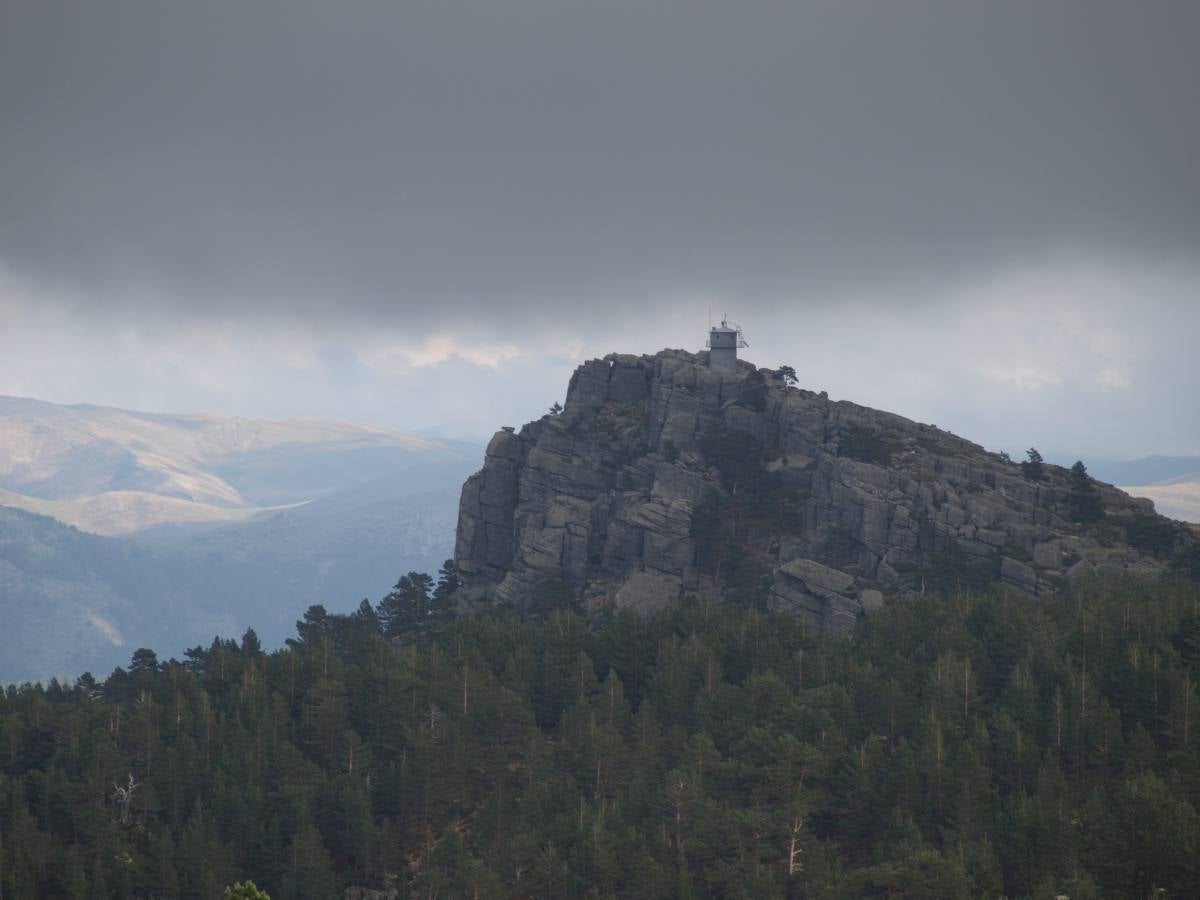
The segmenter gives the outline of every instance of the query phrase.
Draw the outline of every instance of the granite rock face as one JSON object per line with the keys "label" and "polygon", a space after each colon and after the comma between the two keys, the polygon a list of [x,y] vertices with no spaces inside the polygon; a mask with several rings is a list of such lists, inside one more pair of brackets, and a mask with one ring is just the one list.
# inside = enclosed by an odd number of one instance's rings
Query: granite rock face
{"label": "granite rock face", "polygon": [[[1197,536],[1108,485],[1093,483],[1105,508],[1104,519],[1084,526],[1071,521],[1068,471],[1048,465],[1043,481],[1026,480],[1019,466],[936,427],[786,385],[775,373],[741,361],[736,372],[709,369],[705,355],[670,349],[651,356],[613,355],[581,365],[572,376],[563,412],[494,435],[481,468],[462,488],[455,554],[467,603],[508,603],[525,609],[547,589],[576,596],[589,604],[610,604],[650,611],[689,594],[717,597],[752,578],[765,605],[795,611],[823,629],[847,632],[859,616],[900,593],[997,581],[1030,594],[1049,592],[1082,573],[1123,570],[1144,574],[1162,571],[1171,552]],[[750,468],[728,454],[728,446],[742,447]]]}

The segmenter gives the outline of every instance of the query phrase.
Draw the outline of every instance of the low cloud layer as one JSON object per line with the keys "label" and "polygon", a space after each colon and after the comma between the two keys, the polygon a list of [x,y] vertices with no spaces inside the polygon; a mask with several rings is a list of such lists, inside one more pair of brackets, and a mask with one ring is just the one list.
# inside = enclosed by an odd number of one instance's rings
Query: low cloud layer
{"label": "low cloud layer", "polygon": [[[742,355],[763,366],[794,365],[803,386],[942,426],[994,448],[1018,452],[1033,443],[1052,457],[1122,458],[1152,453],[1195,453],[1200,444],[1200,425],[1188,401],[1200,387],[1194,356],[1195,335],[1200,333],[1200,303],[1193,302],[1200,270],[1185,267],[1117,268],[1079,262],[972,278],[906,304],[882,303],[873,296],[846,295],[816,308],[716,303],[713,308],[742,320],[752,345]],[[665,346],[701,349],[706,326],[706,298],[663,297],[639,314],[616,318],[600,329],[582,328],[568,317],[506,331],[466,321],[448,322],[444,329],[315,328],[303,321],[248,328],[236,315],[182,324],[169,318],[99,320],[78,313],[69,301],[34,295],[10,277],[0,279],[0,313],[5,323],[0,392],[68,402],[91,401],[149,409],[219,411],[255,416],[316,416],[342,418],[479,440],[502,424],[521,424],[561,398],[571,371],[580,361],[612,351],[652,353]]]}
{"label": "low cloud layer", "polygon": [[1200,451],[1200,426],[1186,408],[1200,386],[1191,345],[1200,329],[1200,117],[1195,113],[1200,5],[1184,0],[1135,9],[1125,2],[693,4],[278,3],[21,0],[5,7],[0,42],[0,392],[154,408],[210,409],[259,415],[329,415],[472,435],[524,420],[560,397],[571,367],[593,354],[701,346],[708,308],[743,321],[759,364],[792,363],[808,386],[936,423],[992,445],[1111,456]]}

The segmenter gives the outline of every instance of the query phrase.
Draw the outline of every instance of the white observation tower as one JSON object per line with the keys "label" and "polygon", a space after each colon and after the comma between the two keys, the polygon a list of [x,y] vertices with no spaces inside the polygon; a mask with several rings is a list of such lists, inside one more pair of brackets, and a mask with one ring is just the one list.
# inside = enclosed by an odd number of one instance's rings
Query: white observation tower
{"label": "white observation tower", "polygon": [[737,371],[737,350],[749,346],[744,337],[742,329],[735,323],[728,322],[727,318],[723,318],[720,325],[710,327],[709,337],[706,345],[709,349],[709,368],[731,371]]}

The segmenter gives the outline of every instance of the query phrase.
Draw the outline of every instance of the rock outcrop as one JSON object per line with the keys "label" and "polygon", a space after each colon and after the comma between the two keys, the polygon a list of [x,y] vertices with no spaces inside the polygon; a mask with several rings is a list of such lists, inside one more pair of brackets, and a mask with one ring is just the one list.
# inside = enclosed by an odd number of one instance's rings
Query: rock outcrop
{"label": "rock outcrop", "polygon": [[651,356],[613,355],[581,365],[572,377],[563,412],[494,435],[483,468],[463,486],[455,551],[467,603],[508,603],[524,609],[546,596],[573,596],[589,604],[611,604],[649,611],[687,595],[731,596],[803,614],[820,627],[846,632],[859,616],[898,593],[1000,582],[1030,594],[1049,592],[1084,572],[1122,570],[1149,575],[1198,542],[1192,532],[1111,486],[1093,482],[1104,516],[1085,525],[1072,521],[1071,482],[1067,470],[1047,465],[1042,481],[1027,480],[1018,464],[935,427],[790,386],[777,374],[742,361],[735,372],[708,369],[705,355],[670,349]]}

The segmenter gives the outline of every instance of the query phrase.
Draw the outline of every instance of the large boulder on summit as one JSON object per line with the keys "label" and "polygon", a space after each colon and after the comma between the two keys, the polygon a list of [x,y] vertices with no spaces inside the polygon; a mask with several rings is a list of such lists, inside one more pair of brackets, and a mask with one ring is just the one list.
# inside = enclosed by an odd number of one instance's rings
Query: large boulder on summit
{"label": "large boulder on summit", "polygon": [[1031,595],[1053,591],[1085,573],[1125,570],[1145,574],[1163,570],[1197,546],[1197,535],[1107,484],[1091,483],[1105,514],[1085,524],[1072,521],[1072,491],[1079,489],[1065,469],[1047,465],[1042,481],[1026,480],[1019,466],[960,437],[924,424],[787,385],[777,374],[742,361],[734,372],[710,369],[705,355],[668,349],[652,356],[613,355],[582,364],[572,376],[563,412],[496,434],[487,449],[483,467],[463,487],[455,552],[467,601],[510,603],[526,609],[541,595],[567,593],[588,604],[652,610],[691,594],[790,610],[825,629],[848,631],[859,617],[898,593],[947,590],[998,582]]}

